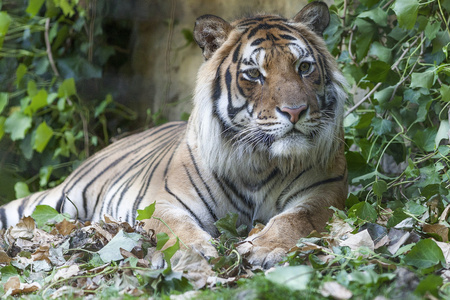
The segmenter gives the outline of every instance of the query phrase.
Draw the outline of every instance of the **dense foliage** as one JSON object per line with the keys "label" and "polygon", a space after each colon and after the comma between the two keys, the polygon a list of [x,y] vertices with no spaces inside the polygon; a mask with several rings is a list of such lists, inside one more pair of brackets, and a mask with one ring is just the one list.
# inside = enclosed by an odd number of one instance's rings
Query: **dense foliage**
{"label": "dense foliage", "polygon": [[[93,81],[101,79],[105,70],[114,63],[116,67],[121,64],[121,56],[116,51],[116,46],[104,33],[105,23],[101,13],[107,7],[107,2],[98,1],[94,9],[90,1],[42,0],[0,0],[0,104],[0,194],[0,201],[3,202],[27,195],[31,191],[52,187],[62,181],[81,161],[92,153],[108,144],[111,133],[118,134],[111,125],[117,126],[125,118],[135,117],[127,108],[113,101],[111,94],[101,91],[87,90],[82,94],[76,88],[90,86]],[[112,116],[116,119],[113,124],[108,125],[107,118]]]}
{"label": "dense foliage", "polygon": [[[37,231],[49,231],[51,246],[30,254],[31,249],[40,245],[38,241],[22,252],[20,259],[7,257],[8,264],[0,270],[3,282],[21,279],[17,294],[24,293],[24,283],[40,283],[34,288],[39,298],[51,295],[78,297],[95,294],[98,298],[154,296],[168,297],[164,293],[181,293],[192,288],[204,288],[190,295],[197,299],[228,298],[260,299],[297,298],[373,299],[377,297],[413,299],[450,297],[450,246],[449,241],[450,181],[449,111],[450,99],[450,61],[448,57],[450,9],[450,0],[334,0],[331,23],[325,33],[325,39],[330,50],[336,57],[351,87],[345,122],[345,139],[351,189],[345,212],[337,210],[327,233],[315,233],[299,242],[285,260],[289,264],[266,273],[250,266],[234,247],[241,238],[242,228],[236,229],[236,216],[231,215],[215,223],[223,236],[214,242],[221,257],[211,260],[209,265],[191,258],[172,267],[168,259],[184,246],[179,238],[165,253],[166,266],[164,270],[150,271],[144,256],[154,248],[159,249],[169,240],[169,236],[157,233],[149,238],[136,227],[132,233],[129,225],[111,221],[85,228],[48,208],[40,206],[33,216],[39,229],[29,219],[16,229],[3,234],[5,255],[18,250],[18,233],[25,231],[32,235]],[[67,26],[67,34],[80,34],[76,22],[87,22],[79,5],[71,16],[64,0],[46,0],[60,8],[58,16],[32,17],[39,9],[28,8],[29,17],[16,19],[34,25],[11,33],[15,21],[13,13],[0,12],[0,34],[9,31],[0,54],[5,58],[10,41],[20,41],[20,48],[13,49],[17,55],[1,62],[0,67],[11,65],[5,80],[8,88],[0,97],[0,136],[3,142],[25,156],[28,163],[41,160],[48,166],[45,157],[62,158],[64,153],[86,156],[83,141],[87,135],[92,146],[100,138],[83,130],[83,119],[76,116],[88,111],[75,92],[73,79],[54,74],[47,50],[39,55],[24,55],[45,47],[45,36],[53,31],[45,29],[47,20],[54,26]],[[103,113],[114,105],[108,98],[94,105],[93,125],[104,126]],[[53,41],[57,45],[52,51],[57,67],[63,69],[65,48],[56,42],[60,33],[55,29]],[[77,244],[77,249],[68,249],[67,241],[82,236],[83,231],[90,230],[93,239],[85,239]],[[152,218],[154,206],[138,212],[140,219]],[[144,239],[146,251],[122,250],[124,245],[142,245]],[[45,259],[50,268],[31,275],[31,271],[41,266]],[[77,254],[80,264],[69,267],[69,263]],[[79,48],[84,52],[90,44],[80,43]],[[29,36],[35,36],[33,43],[25,43]],[[4,263],[5,256],[0,250],[0,263]],[[37,72],[45,67],[46,77]],[[94,244],[97,237],[104,245]],[[45,168],[40,180],[45,182]],[[103,65],[100,60],[97,65],[100,71]],[[62,235],[67,236],[59,241],[55,238]],[[73,111],[76,117],[67,117]],[[64,289],[69,283],[73,289]],[[45,1],[29,1],[36,4]],[[116,255],[111,263],[110,255]]]}

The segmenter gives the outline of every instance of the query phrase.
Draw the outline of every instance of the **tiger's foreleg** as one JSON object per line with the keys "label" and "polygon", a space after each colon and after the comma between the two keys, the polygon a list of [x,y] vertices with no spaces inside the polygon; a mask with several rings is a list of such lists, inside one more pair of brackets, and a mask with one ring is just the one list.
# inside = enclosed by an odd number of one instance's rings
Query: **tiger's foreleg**
{"label": "tiger's foreleg", "polygon": [[[251,235],[237,247],[237,250],[248,259],[251,264],[255,265],[259,265],[266,269],[271,267],[282,260],[290,249],[295,246],[299,239],[308,236],[313,230],[322,231],[333,212],[326,206],[319,208],[316,206],[303,205],[292,208],[282,213],[277,215],[270,220],[261,232]],[[316,199],[317,203],[328,203],[323,199]]]}

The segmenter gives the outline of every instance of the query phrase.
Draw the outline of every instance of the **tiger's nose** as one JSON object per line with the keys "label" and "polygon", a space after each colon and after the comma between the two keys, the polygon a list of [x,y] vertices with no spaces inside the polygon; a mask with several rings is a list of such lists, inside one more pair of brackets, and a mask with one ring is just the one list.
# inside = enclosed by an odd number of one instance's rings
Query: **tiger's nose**
{"label": "tiger's nose", "polygon": [[281,108],[276,108],[279,112],[289,118],[289,119],[293,124],[297,123],[302,113],[306,111],[308,107],[307,105],[301,105],[297,107],[289,107],[285,106]]}

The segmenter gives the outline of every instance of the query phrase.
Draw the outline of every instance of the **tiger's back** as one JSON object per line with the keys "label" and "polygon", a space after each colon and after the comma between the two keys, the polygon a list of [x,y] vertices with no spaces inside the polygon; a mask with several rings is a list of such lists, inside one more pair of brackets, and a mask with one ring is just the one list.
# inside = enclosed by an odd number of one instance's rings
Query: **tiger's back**
{"label": "tiger's back", "polygon": [[130,223],[134,222],[136,215],[136,210],[151,204],[143,199],[148,199],[155,195],[163,185],[163,178],[160,174],[165,173],[169,161],[184,135],[186,128],[186,122],[172,122],[119,140],[91,157],[70,174],[63,183],[52,189],[30,195],[24,198],[16,200],[5,205],[0,208],[0,220],[3,228],[16,224],[22,216],[31,215],[37,205],[49,205],[60,211],[81,219],[97,221],[107,214]]}

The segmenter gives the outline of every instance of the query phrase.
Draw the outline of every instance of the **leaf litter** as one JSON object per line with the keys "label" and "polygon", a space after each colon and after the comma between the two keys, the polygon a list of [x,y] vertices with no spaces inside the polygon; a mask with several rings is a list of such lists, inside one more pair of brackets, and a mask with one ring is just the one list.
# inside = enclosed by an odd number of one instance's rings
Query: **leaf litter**
{"label": "leaf litter", "polygon": [[[396,295],[425,295],[437,290],[443,282],[450,282],[450,247],[448,243],[448,224],[445,220],[449,210],[446,206],[434,225],[412,219],[391,227],[387,226],[389,218],[378,218],[375,223],[355,221],[365,213],[351,215],[337,210],[329,223],[327,232],[322,233],[314,232],[308,237],[300,239],[296,246],[290,250],[285,261],[278,266],[264,272],[260,267],[250,265],[235,249],[235,245],[245,237],[246,228],[236,228],[236,216],[231,214],[216,224],[222,235],[213,242],[220,256],[207,261],[196,249],[184,249],[177,240],[176,244],[168,248],[162,248],[169,238],[163,234],[143,230],[142,223],[138,222],[133,226],[105,215],[105,221],[92,223],[70,220],[52,215],[49,222],[39,221],[41,228],[32,217],[24,217],[18,224],[0,232],[0,263],[4,297],[19,295],[36,294],[44,298],[57,298],[66,297],[96,299],[112,297],[124,297],[159,296],[176,291],[179,299],[202,298],[202,291],[212,291],[227,288],[238,291],[243,288],[250,294],[257,298],[253,288],[247,287],[254,278],[261,277],[273,286],[279,286],[293,293],[307,294],[336,299],[349,299],[360,296],[361,288],[376,289],[382,296],[395,286]],[[162,258],[166,261],[163,268],[156,268],[154,261]],[[262,230],[263,226],[259,224],[254,231]],[[394,211],[386,211],[392,219]],[[39,219],[39,212],[33,216]]]}

